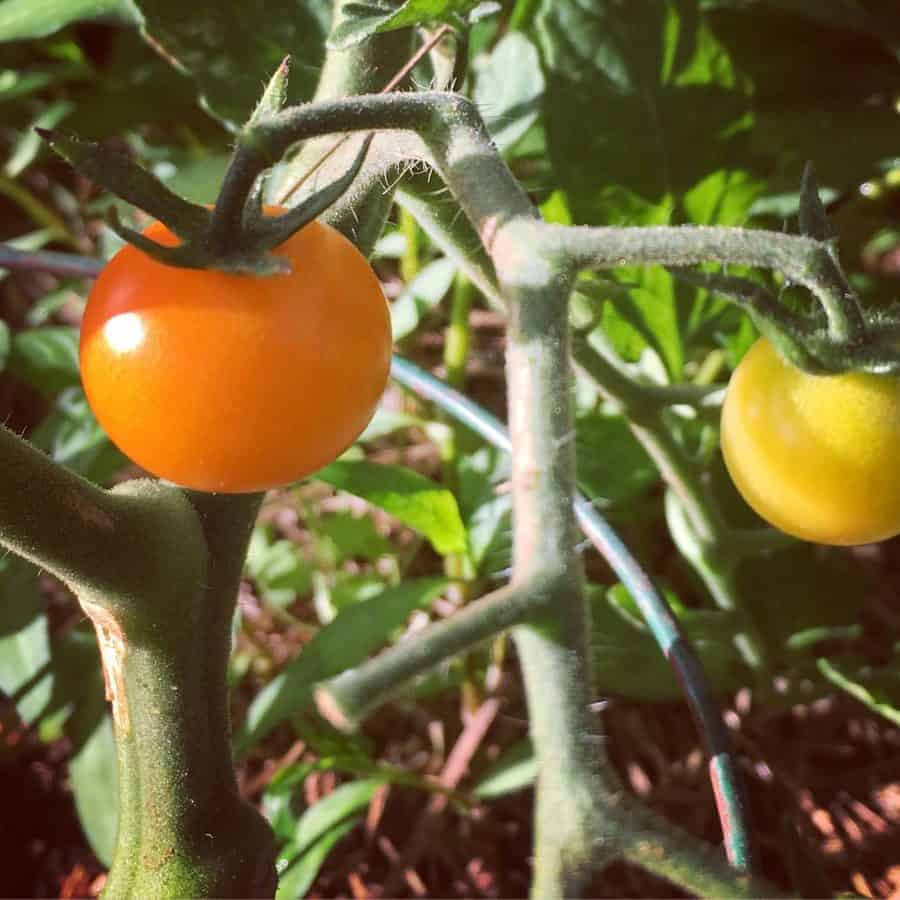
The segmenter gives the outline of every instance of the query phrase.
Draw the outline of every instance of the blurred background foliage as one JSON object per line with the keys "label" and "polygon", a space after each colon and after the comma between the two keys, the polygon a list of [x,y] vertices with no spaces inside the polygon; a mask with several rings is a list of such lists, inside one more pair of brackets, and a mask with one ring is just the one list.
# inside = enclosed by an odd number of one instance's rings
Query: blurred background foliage
{"label": "blurred background foliage", "polygon": [[[293,55],[292,101],[311,98],[327,45],[348,47],[377,31],[447,22],[466,29],[464,80],[455,86],[473,96],[508,163],[548,220],[570,224],[711,224],[795,229],[802,168],[812,160],[853,283],[870,305],[897,299],[900,272],[900,6],[879,0],[520,0],[501,3],[371,0],[331,30],[329,0],[194,0],[0,0],[0,241],[25,250],[48,248],[106,258],[118,248],[100,213],[112,202],[45,150],[33,127],[60,127],[100,139],[132,155],[187,197],[208,202],[218,188],[235,127],[247,117],[266,79],[285,54]],[[268,815],[281,843],[285,870],[279,896],[345,892],[354,875],[402,893],[502,896],[521,894],[527,883],[527,789],[534,777],[512,651],[502,638],[418,681],[354,738],[339,735],[312,714],[308,684],[337,674],[499,584],[510,569],[509,461],[437,410],[393,387],[358,445],[316,477],[268,496],[246,560],[230,675],[242,788]],[[666,590],[730,714],[762,830],[768,874],[787,887],[797,858],[824,875],[831,888],[886,896],[900,889],[900,861],[859,840],[827,802],[831,826],[816,825],[815,748],[785,752],[802,720],[834,750],[829,791],[847,790],[846,769],[884,772],[871,792],[851,797],[893,828],[882,794],[900,778],[896,763],[900,709],[898,550],[894,543],[846,552],[801,544],[743,565],[739,588],[766,641],[767,670],[752,677],[733,650],[734,616],[716,608],[667,533],[660,475],[618,411],[577,374],[579,481]],[[12,894],[95,891],[115,836],[114,753],[93,634],[64,588],[12,556],[0,559],[0,784],[24,783],[40,797],[33,766],[45,766],[46,798],[70,788],[83,836],[32,811],[30,824],[8,803],[10,827],[23,835],[19,871],[4,871]],[[678,687],[630,598],[593,550],[584,550],[594,617],[597,698],[604,698],[611,745],[631,787],[713,840],[715,825],[695,738],[683,721]],[[79,384],[76,330],[88,287],[82,280],[0,270],[0,405],[4,421],[64,465],[103,485],[136,474],[92,418]],[[399,207],[375,252],[401,353],[451,379],[487,408],[503,416],[503,321]],[[722,385],[755,334],[734,308],[658,268],[623,268],[580,285],[595,307],[600,336],[640,372],[659,381]],[[721,469],[715,418],[676,410],[671,426],[734,523],[754,521]],[[391,843],[412,814],[452,821],[458,849],[399,851]],[[499,697],[504,709],[460,773],[448,771],[447,756],[478,711]],[[614,872],[614,892],[666,891]],[[426,87],[434,74],[426,61],[412,79]],[[415,875],[396,876],[399,857]]]}

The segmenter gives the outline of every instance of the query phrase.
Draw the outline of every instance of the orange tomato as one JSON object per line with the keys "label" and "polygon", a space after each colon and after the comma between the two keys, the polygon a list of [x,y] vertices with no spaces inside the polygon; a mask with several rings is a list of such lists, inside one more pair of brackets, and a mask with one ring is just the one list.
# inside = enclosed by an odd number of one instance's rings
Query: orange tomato
{"label": "orange tomato", "polygon": [[[233,493],[259,491],[301,479],[333,460],[357,438],[372,417],[388,378],[391,354],[391,331],[388,307],[375,274],[355,246],[330,226],[314,220],[274,251],[291,262],[291,274],[262,277],[168,267],[129,245],[120,250],[100,274],[88,299],[81,330],[80,357],[82,378],[88,401],[108,436],[126,455],[154,475],[199,491]],[[144,231],[151,238],[173,246],[178,239],[159,222]]]}

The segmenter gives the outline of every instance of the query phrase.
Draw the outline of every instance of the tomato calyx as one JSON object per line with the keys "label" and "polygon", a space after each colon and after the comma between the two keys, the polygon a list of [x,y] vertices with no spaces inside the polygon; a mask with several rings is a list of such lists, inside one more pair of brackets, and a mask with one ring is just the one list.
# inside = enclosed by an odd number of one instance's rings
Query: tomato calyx
{"label": "tomato calyx", "polygon": [[[264,207],[266,172],[278,161],[265,159],[240,139],[213,209],[190,202],[171,191],[158,179],[124,154],[94,142],[57,131],[36,129],[40,137],[84,176],[164,224],[178,239],[178,244],[162,244],[122,224],[114,207],[107,214],[107,224],[119,237],[163,264],[188,269],[212,269],[234,274],[265,276],[290,272],[286,259],[271,252],[324,212],[344,194],[361,169],[373,137],[365,138],[356,156],[344,174],[331,183],[309,195],[302,203],[279,215],[270,215]],[[287,58],[275,72],[246,126],[245,133],[261,118],[278,111],[284,103],[288,71]]]}

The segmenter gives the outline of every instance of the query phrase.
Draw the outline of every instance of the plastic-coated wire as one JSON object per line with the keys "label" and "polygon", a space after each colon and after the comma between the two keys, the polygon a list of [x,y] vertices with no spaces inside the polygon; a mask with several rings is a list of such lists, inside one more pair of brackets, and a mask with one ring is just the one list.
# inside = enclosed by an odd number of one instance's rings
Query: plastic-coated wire
{"label": "plastic-coated wire", "polygon": [[92,278],[97,276],[103,264],[98,260],[73,254],[48,251],[26,251],[5,245],[0,245],[0,269],[52,272],[59,275]]}
{"label": "plastic-coated wire", "polygon": [[[580,495],[574,500],[574,513],[583,532],[606,560],[633,597],[659,646],[678,678],[704,743],[727,856],[732,866],[743,873],[749,871],[752,865],[750,840],[739,777],[720,710],[707,681],[700,662],[668,604],[614,530],[585,497]],[[435,377],[406,360],[394,355],[390,372],[395,380],[415,393],[433,402],[459,422],[467,426],[497,448],[510,454],[512,447],[506,427],[483,408]]]}
{"label": "plastic-coated wire", "polygon": [[[574,513],[583,532],[606,560],[634,598],[653,635],[678,678],[706,748],[709,770],[728,859],[736,870],[747,872],[752,868],[751,848],[740,781],[721,714],[698,659],[670,607],[613,529],[586,498],[579,495],[574,499]],[[390,372],[396,381],[421,396],[427,398],[499,449],[511,454],[512,448],[507,429],[498,419],[451,387],[408,361],[394,355]],[[53,252],[29,252],[0,244],[0,269],[12,269],[53,272],[62,276],[96,278],[103,266],[100,261],[72,254]]]}

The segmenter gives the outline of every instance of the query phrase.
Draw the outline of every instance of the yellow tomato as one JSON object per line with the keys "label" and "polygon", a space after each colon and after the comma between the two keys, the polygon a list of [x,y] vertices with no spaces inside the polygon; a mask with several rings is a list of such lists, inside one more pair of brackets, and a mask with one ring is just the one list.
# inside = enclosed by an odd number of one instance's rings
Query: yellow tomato
{"label": "yellow tomato", "polygon": [[760,339],[748,352],[736,370],[728,388],[722,414],[722,448],[727,468],[740,493],[758,514],[784,532],[809,541],[826,544],[855,545],[879,541],[900,533],[900,378],[856,372],[825,376],[808,374],[782,359],[768,340]]}

